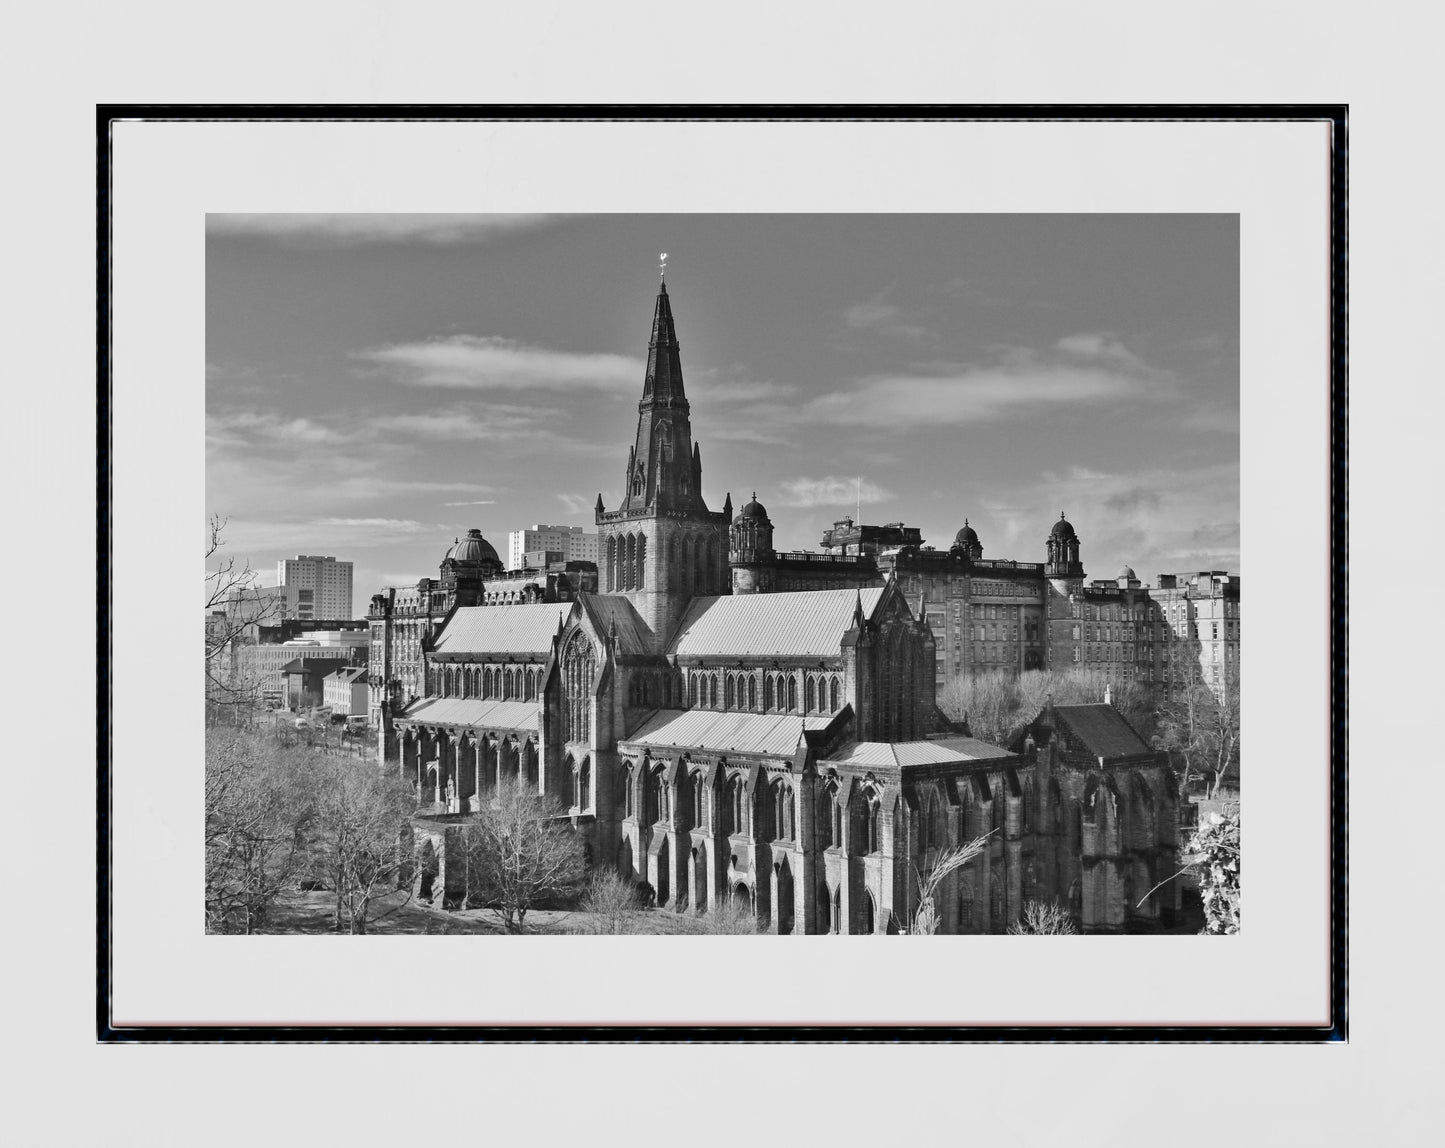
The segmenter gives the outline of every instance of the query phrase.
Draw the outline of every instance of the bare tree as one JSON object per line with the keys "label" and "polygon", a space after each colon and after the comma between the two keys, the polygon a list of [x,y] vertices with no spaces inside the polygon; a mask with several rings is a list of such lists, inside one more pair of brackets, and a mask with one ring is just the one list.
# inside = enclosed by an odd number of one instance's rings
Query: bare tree
{"label": "bare tree", "polygon": [[241,671],[234,656],[249,628],[276,617],[281,609],[277,599],[266,600],[249,562],[239,562],[234,555],[220,556],[224,547],[224,529],[228,520],[212,514],[208,526],[208,539],[205,557],[208,566],[205,629],[206,694],[209,720],[213,722],[226,713],[234,722],[243,711],[253,709],[261,699],[262,682],[254,675]]}
{"label": "bare tree", "polygon": [[315,814],[309,780],[298,755],[277,751],[252,732],[214,728],[207,731],[205,783],[205,899],[207,932],[250,933],[264,931],[276,898],[297,877],[304,859],[304,837]]}
{"label": "bare tree", "polygon": [[[338,931],[344,926],[351,934],[364,934],[372,917],[373,901],[395,889],[405,861],[400,844],[401,829],[416,805],[410,787],[388,772],[378,771],[372,763],[312,753],[308,755],[316,774],[316,812],[311,847],[316,867],[332,881],[336,896],[335,920]],[[393,904],[388,913],[401,907]]]}
{"label": "bare tree", "polygon": [[1013,935],[1076,935],[1078,930],[1071,915],[1063,906],[1054,901],[1046,902],[1031,899],[1025,905],[1021,919],[1008,925],[1007,933]]}
{"label": "bare tree", "polygon": [[940,693],[938,703],[949,717],[967,722],[972,736],[996,745],[1009,745],[1022,728],[1051,700],[1058,705],[1101,703],[1108,688],[1112,703],[1146,739],[1153,730],[1154,701],[1148,687],[1141,682],[1114,680],[1118,676],[1098,667],[1079,666],[1060,671],[1032,670],[1016,674],[996,670],[953,679]]}
{"label": "bare tree", "polygon": [[1186,798],[1192,781],[1209,777],[1205,796],[1216,799],[1226,776],[1238,770],[1240,742],[1239,688],[1234,682],[1218,693],[1205,683],[1198,662],[1191,658],[1179,661],[1180,673],[1173,683],[1173,693],[1159,706],[1157,731],[1152,740],[1156,748],[1166,751],[1183,767],[1179,772],[1179,797]]}
{"label": "bare tree", "polygon": [[540,795],[515,779],[504,779],[489,802],[483,802],[477,821],[466,829],[467,869],[478,877],[482,902],[494,908],[507,932],[524,932],[527,911],[539,903],[573,896],[585,880],[584,844],[555,798]]}
{"label": "bare tree", "polygon": [[711,906],[707,912],[691,919],[696,931],[708,935],[755,935],[765,931],[765,924],[758,916],[753,904],[745,899],[733,897],[722,899]]}
{"label": "bare tree", "polygon": [[640,931],[641,920],[646,913],[640,888],[636,883],[613,870],[600,870],[592,875],[580,905],[581,911],[587,915],[583,923],[585,931],[598,934],[631,934]]}

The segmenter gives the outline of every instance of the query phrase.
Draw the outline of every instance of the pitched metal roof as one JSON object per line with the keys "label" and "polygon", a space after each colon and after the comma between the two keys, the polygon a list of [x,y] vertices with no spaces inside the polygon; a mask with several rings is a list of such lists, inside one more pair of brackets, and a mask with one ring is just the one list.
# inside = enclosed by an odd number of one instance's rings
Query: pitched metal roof
{"label": "pitched metal roof", "polygon": [[450,655],[511,653],[533,655],[536,660],[544,659],[550,651],[552,637],[557,633],[560,620],[565,619],[573,607],[569,602],[465,607],[457,610],[436,640],[435,653]]}
{"label": "pitched metal roof", "polygon": [[971,737],[894,743],[849,741],[825,759],[827,764],[855,767],[897,767],[930,765],[1016,757],[1005,749]]}
{"label": "pitched metal roof", "polygon": [[635,734],[623,741],[627,745],[690,748],[699,748],[714,752],[731,752],[775,756],[791,756],[798,749],[805,728],[823,728],[830,722],[830,716],[805,717],[797,715],[757,714],[700,710],[673,710],[658,710]]}
{"label": "pitched metal roof", "polygon": [[1101,757],[1146,754],[1154,752],[1113,706],[1105,703],[1055,706],[1053,711],[1056,718],[1075,742],[1092,756]]}
{"label": "pitched metal roof", "polygon": [[870,616],[884,593],[884,588],[846,589],[694,598],[669,646],[668,654],[682,657],[719,658],[776,657],[780,656],[835,657],[840,653],[842,635],[851,627],[856,601],[861,597],[864,616]]}
{"label": "pitched metal roof", "polygon": [[607,637],[615,623],[619,654],[644,654],[650,651],[650,633],[629,599],[621,595],[579,594],[579,601],[600,636]]}
{"label": "pitched metal roof", "polygon": [[538,728],[539,703],[535,701],[505,701],[468,698],[429,698],[420,700],[398,715],[398,720],[428,724],[468,726],[480,729],[498,729],[534,731]]}

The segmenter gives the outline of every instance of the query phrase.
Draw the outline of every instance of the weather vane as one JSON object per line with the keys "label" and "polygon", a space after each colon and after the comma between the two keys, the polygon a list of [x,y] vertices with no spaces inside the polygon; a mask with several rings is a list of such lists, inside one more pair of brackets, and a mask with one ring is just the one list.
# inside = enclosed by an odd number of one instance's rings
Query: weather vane
{"label": "weather vane", "polygon": [[660,270],[660,279],[665,279],[666,263],[669,254],[665,253],[660,253],[660,262],[659,266]]}

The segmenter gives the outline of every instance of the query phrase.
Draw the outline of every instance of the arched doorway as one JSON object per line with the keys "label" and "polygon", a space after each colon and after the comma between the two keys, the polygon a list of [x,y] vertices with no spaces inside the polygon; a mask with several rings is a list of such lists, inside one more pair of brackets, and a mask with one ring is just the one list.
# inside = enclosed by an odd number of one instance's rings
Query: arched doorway
{"label": "arched doorway", "polygon": [[707,860],[707,850],[699,845],[693,849],[694,873],[693,904],[698,913],[704,913],[708,907]]}
{"label": "arched doorway", "polygon": [[670,891],[670,881],[669,877],[670,859],[669,842],[665,834],[663,836],[656,857],[656,880],[654,886],[657,905],[662,906],[668,903]]}
{"label": "arched doorway", "polygon": [[778,934],[791,934],[794,929],[794,883],[789,864],[785,857],[775,868],[777,886],[776,917]]}
{"label": "arched doorway", "polygon": [[431,841],[427,840],[422,847],[420,855],[420,883],[418,894],[420,900],[430,902],[434,897],[436,879],[439,873],[439,868],[436,852]]}
{"label": "arched doorway", "polygon": [[868,891],[865,895],[863,907],[863,927],[862,931],[864,935],[875,935],[877,918],[875,901],[872,892]]}

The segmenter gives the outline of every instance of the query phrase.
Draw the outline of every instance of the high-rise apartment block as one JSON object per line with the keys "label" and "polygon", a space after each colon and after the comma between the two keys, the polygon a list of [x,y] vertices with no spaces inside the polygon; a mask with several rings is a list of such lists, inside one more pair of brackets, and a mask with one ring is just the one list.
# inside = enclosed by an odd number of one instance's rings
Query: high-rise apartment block
{"label": "high-rise apartment block", "polygon": [[518,570],[528,566],[527,555],[533,552],[549,552],[560,553],[562,561],[598,562],[598,534],[585,532],[584,527],[536,524],[529,528],[509,533],[507,569]]}
{"label": "high-rise apartment block", "polygon": [[305,620],[348,620],[352,618],[353,564],[349,561],[338,561],[335,557],[302,555],[277,562],[277,584],[288,589],[288,607],[291,587],[295,590],[294,618]]}

